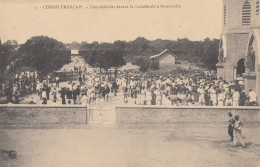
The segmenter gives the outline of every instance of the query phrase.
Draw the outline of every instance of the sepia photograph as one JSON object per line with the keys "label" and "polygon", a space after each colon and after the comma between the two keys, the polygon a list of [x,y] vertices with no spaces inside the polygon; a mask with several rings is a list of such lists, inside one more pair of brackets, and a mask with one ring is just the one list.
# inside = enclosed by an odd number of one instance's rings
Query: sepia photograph
{"label": "sepia photograph", "polygon": [[210,167],[260,167],[260,17],[260,0],[19,0],[0,0],[0,167]]}

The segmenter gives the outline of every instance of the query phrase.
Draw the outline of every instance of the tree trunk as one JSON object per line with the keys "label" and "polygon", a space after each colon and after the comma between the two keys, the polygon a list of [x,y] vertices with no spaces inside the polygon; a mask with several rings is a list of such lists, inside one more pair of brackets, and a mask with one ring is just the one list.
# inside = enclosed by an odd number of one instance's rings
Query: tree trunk
{"label": "tree trunk", "polygon": [[2,83],[4,82],[4,69],[2,68],[0,70],[1,70],[0,77],[1,84]]}

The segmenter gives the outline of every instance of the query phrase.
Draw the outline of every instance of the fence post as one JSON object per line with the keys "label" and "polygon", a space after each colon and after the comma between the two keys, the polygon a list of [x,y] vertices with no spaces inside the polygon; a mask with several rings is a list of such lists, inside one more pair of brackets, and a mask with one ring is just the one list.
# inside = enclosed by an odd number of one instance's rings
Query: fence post
{"label": "fence post", "polygon": [[88,124],[88,108],[86,104],[86,124]]}

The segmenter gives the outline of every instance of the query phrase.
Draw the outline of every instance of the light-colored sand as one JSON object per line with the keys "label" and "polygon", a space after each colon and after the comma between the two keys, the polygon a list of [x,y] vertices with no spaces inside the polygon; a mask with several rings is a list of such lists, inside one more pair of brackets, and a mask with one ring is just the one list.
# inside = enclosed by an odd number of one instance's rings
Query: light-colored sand
{"label": "light-colored sand", "polygon": [[91,125],[84,125],[79,128],[45,129],[0,129],[0,149],[9,150],[16,150],[18,154],[18,158],[14,161],[5,155],[0,153],[0,167],[12,166],[17,167],[162,167],[207,167],[211,166],[232,167],[259,167],[260,163],[260,143],[259,128],[253,127],[245,127],[243,134],[246,138],[247,148],[237,147],[231,147],[227,133],[226,127],[221,125],[217,127],[212,126],[208,127],[205,125],[183,125],[179,124],[165,127],[156,125],[148,125],[137,127],[126,126],[122,127],[107,127]]}

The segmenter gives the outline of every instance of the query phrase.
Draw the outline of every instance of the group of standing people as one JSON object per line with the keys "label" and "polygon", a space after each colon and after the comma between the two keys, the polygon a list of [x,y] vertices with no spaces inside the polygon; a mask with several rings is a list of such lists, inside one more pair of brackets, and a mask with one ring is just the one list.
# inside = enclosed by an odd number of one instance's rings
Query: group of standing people
{"label": "group of standing people", "polygon": [[2,83],[1,88],[1,96],[6,96],[7,98],[7,103],[10,103],[19,104],[20,98],[32,93],[36,92],[36,88],[37,80],[41,78],[41,75],[36,71],[24,71],[19,74],[15,74],[14,79],[8,81],[10,82],[6,83]]}
{"label": "group of standing people", "polygon": [[[42,104],[47,104],[50,99],[52,100],[51,104],[57,104],[59,103],[65,105],[77,104],[80,105],[92,104],[95,105],[102,100],[105,102],[109,101],[109,93],[113,93],[115,97],[118,89],[116,81],[114,80],[109,81],[108,74],[99,75],[95,73],[85,73],[82,69],[84,68],[76,68],[82,66],[73,66],[76,67],[72,69],[72,73],[70,77],[70,81],[65,85],[64,85],[59,88],[58,84],[53,88],[47,77],[47,79],[42,82],[39,82],[39,87],[38,94],[41,100],[42,100]],[[72,81],[76,76],[77,80]]]}
{"label": "group of standing people", "polygon": [[[119,73],[118,77],[111,79],[111,75],[107,74],[87,73],[86,66],[80,63],[76,59],[76,63],[72,69],[71,81],[60,89],[60,79],[58,75],[42,77],[41,78],[37,71],[30,71],[22,72],[20,75],[16,74],[14,81],[6,85],[2,85],[2,91],[4,95],[7,95],[8,102],[12,102],[18,104],[20,96],[36,92],[42,101],[46,105],[52,94],[54,104],[60,97],[62,100],[62,104],[80,104],[94,102],[100,98],[107,101],[111,91],[116,96],[118,91],[122,91],[123,95],[122,101],[124,104],[143,105],[161,105],[184,106],[256,106],[256,93],[250,88],[248,95],[244,90],[244,82],[241,80],[233,81],[229,83],[222,79],[217,79],[216,72],[212,71],[182,71],[178,73],[172,74],[152,76],[138,75],[136,73],[122,72]],[[72,82],[76,75],[79,81]]]}
{"label": "group of standing people", "polygon": [[83,105],[90,104],[96,104],[97,101],[103,99],[104,101],[108,101],[109,100],[110,86],[109,88],[108,84],[102,83],[96,83],[91,85],[87,85],[81,82],[82,83],[77,84],[74,82],[68,82],[67,86],[66,87],[62,87],[60,91],[59,91],[62,102],[62,104],[85,104]]}
{"label": "group of standing people", "polygon": [[229,83],[221,79],[217,79],[216,72],[206,71],[204,72],[200,71],[190,72],[185,72],[178,74],[174,74],[155,76],[146,76],[144,77],[133,74],[122,75],[122,77],[118,79],[118,83],[122,89],[124,96],[124,101],[126,105],[130,100],[132,104],[143,105],[164,105],[185,106],[189,105],[218,106],[242,106],[249,105],[253,106],[256,105],[256,93],[251,89],[248,95],[244,90],[244,82],[238,81],[234,81]]}
{"label": "group of standing people", "polygon": [[[37,94],[42,101],[42,104],[47,104],[47,103],[51,96],[53,97],[52,99],[55,104],[58,98],[57,97],[58,91],[57,93],[57,88],[59,88],[60,78],[60,77],[56,75],[57,76],[51,76],[49,75],[43,79],[42,82],[39,79],[36,86]],[[30,102],[33,103],[33,100]],[[55,87],[54,85],[55,82]]]}
{"label": "group of standing people", "polygon": [[118,87],[116,80],[110,80],[109,78],[109,74],[99,74],[99,75],[95,72],[91,73],[87,72],[84,72],[83,68],[77,68],[77,66],[74,66],[74,69],[73,74],[78,76],[78,82],[71,82],[73,81],[68,82],[67,86],[63,87],[62,88],[59,92],[62,100],[62,104],[92,104],[96,104],[102,100],[106,102],[109,101],[109,93],[113,93],[115,97],[117,95]]}

